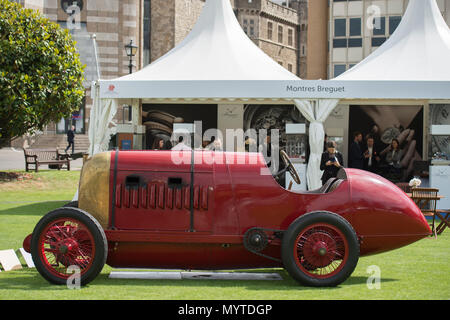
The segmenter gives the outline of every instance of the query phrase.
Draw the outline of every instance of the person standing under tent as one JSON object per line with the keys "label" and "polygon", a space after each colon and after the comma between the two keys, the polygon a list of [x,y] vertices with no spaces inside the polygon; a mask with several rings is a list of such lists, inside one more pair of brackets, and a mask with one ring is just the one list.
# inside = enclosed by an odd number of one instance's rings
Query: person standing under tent
{"label": "person standing under tent", "polygon": [[323,186],[330,178],[337,177],[338,172],[342,166],[343,161],[343,157],[341,153],[336,150],[336,145],[334,141],[328,141],[326,146],[328,151],[323,152],[321,158],[320,170],[324,171],[321,179]]}
{"label": "person standing under tent", "polygon": [[393,139],[391,143],[391,145],[386,155],[386,159],[385,159],[388,165],[397,170],[397,171],[401,169],[401,161],[403,154],[402,150],[400,148],[400,144],[398,139]]}
{"label": "person standing under tent", "polygon": [[370,135],[368,135],[366,139],[367,148],[366,149],[364,153],[364,170],[371,171],[369,172],[374,172],[376,171],[381,160],[378,153],[377,146],[375,143],[374,138]]}
{"label": "person standing under tent", "polygon": [[362,133],[360,132],[355,132],[354,135],[354,140],[352,144],[350,145],[349,156],[349,168],[363,169],[364,167],[364,159],[363,152],[362,152],[360,144],[362,140]]}

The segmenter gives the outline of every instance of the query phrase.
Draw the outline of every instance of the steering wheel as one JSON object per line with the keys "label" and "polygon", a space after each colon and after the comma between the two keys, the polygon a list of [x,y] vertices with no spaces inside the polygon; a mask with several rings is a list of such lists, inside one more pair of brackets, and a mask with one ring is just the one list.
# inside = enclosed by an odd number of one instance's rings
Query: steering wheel
{"label": "steering wheel", "polygon": [[281,150],[280,153],[282,159],[286,167],[287,168],[282,170],[276,175],[279,175],[285,172],[286,171],[288,170],[296,184],[301,184],[301,181],[297,171],[293,165],[291,161],[288,156],[284,150]]}

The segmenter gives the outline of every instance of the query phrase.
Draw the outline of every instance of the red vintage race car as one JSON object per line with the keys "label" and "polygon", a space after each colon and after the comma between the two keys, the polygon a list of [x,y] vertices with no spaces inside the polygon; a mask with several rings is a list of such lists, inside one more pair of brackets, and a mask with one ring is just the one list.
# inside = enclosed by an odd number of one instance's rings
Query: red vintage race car
{"label": "red vintage race car", "polygon": [[[414,242],[431,234],[431,230],[420,210],[402,190],[380,176],[354,169],[342,169],[337,178],[330,179],[322,188],[312,191],[294,192],[281,187],[270,173],[262,155],[257,153],[230,153],[206,151],[113,151],[96,155],[86,162],[81,173],[78,203],[49,212],[37,224],[32,234],[25,239],[23,247],[31,253],[37,269],[44,278],[54,284],[64,284],[72,274],[67,268],[74,265],[81,269],[81,284],[87,284],[99,274],[106,263],[112,267],[215,270],[251,268],[284,267],[292,277],[302,284],[310,286],[335,286],[346,280],[356,268],[359,257],[395,249]],[[284,153],[282,159],[296,182],[300,183],[294,167]]]}

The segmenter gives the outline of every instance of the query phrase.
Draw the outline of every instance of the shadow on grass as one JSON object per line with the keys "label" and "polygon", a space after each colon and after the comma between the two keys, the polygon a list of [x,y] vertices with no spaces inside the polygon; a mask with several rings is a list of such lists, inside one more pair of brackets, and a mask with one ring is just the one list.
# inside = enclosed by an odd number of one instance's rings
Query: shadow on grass
{"label": "shadow on grass", "polygon": [[[24,205],[18,206],[11,208],[0,210],[0,215],[32,215],[34,216],[39,215],[43,215],[53,210],[61,207],[70,201],[47,201],[45,202],[41,202],[29,203]],[[14,205],[18,203],[14,201],[10,203],[6,202],[2,202],[1,204]]]}
{"label": "shadow on grass", "polygon": [[[368,277],[358,277],[360,276],[351,277],[337,287],[327,287],[317,288],[304,286],[298,283],[288,275],[283,275],[283,280],[264,281],[250,280],[193,280],[189,279],[177,280],[154,280],[120,279],[108,279],[106,275],[91,283],[91,286],[100,285],[107,285],[120,286],[124,285],[143,286],[151,286],[155,287],[162,286],[164,287],[169,286],[186,288],[187,287],[212,287],[227,288],[244,287],[249,290],[272,290],[285,291],[320,290],[334,290],[353,285],[366,285]],[[381,284],[389,282],[399,281],[395,279],[382,279]]]}
{"label": "shadow on grass", "polygon": [[[263,281],[251,280],[193,280],[189,279],[177,280],[149,280],[127,279],[108,279],[109,273],[102,273],[96,279],[86,286],[82,287],[81,291],[109,287],[133,287],[137,288],[144,287],[151,287],[155,288],[160,287],[171,287],[176,290],[178,288],[205,288],[244,288],[248,290],[262,291],[266,290],[287,291],[338,290],[348,286],[359,285],[365,285],[367,282],[367,277],[355,276],[348,279],[343,283],[336,287],[330,287],[318,288],[302,286],[290,277],[285,270],[267,270],[267,272],[277,272],[282,276],[283,280]],[[26,290],[55,291],[68,290],[66,286],[62,285],[54,285],[48,282],[34,269],[27,269],[29,270],[14,271],[6,278],[0,276],[0,288],[8,290]],[[382,278],[381,284],[399,280],[395,279]],[[257,270],[256,272],[266,272],[263,270]],[[252,272],[250,270],[245,272]]]}

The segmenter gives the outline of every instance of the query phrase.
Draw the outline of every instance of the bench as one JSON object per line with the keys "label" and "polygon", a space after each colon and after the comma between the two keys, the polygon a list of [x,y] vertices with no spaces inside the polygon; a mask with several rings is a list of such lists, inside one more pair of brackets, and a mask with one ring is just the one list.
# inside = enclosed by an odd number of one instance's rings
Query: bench
{"label": "bench", "polygon": [[40,165],[56,165],[59,171],[63,165],[67,165],[67,170],[70,171],[70,160],[67,158],[63,160],[63,154],[59,153],[58,149],[24,149],[25,163],[25,168],[28,173],[29,169],[29,165],[34,165],[35,172],[37,172]]}

